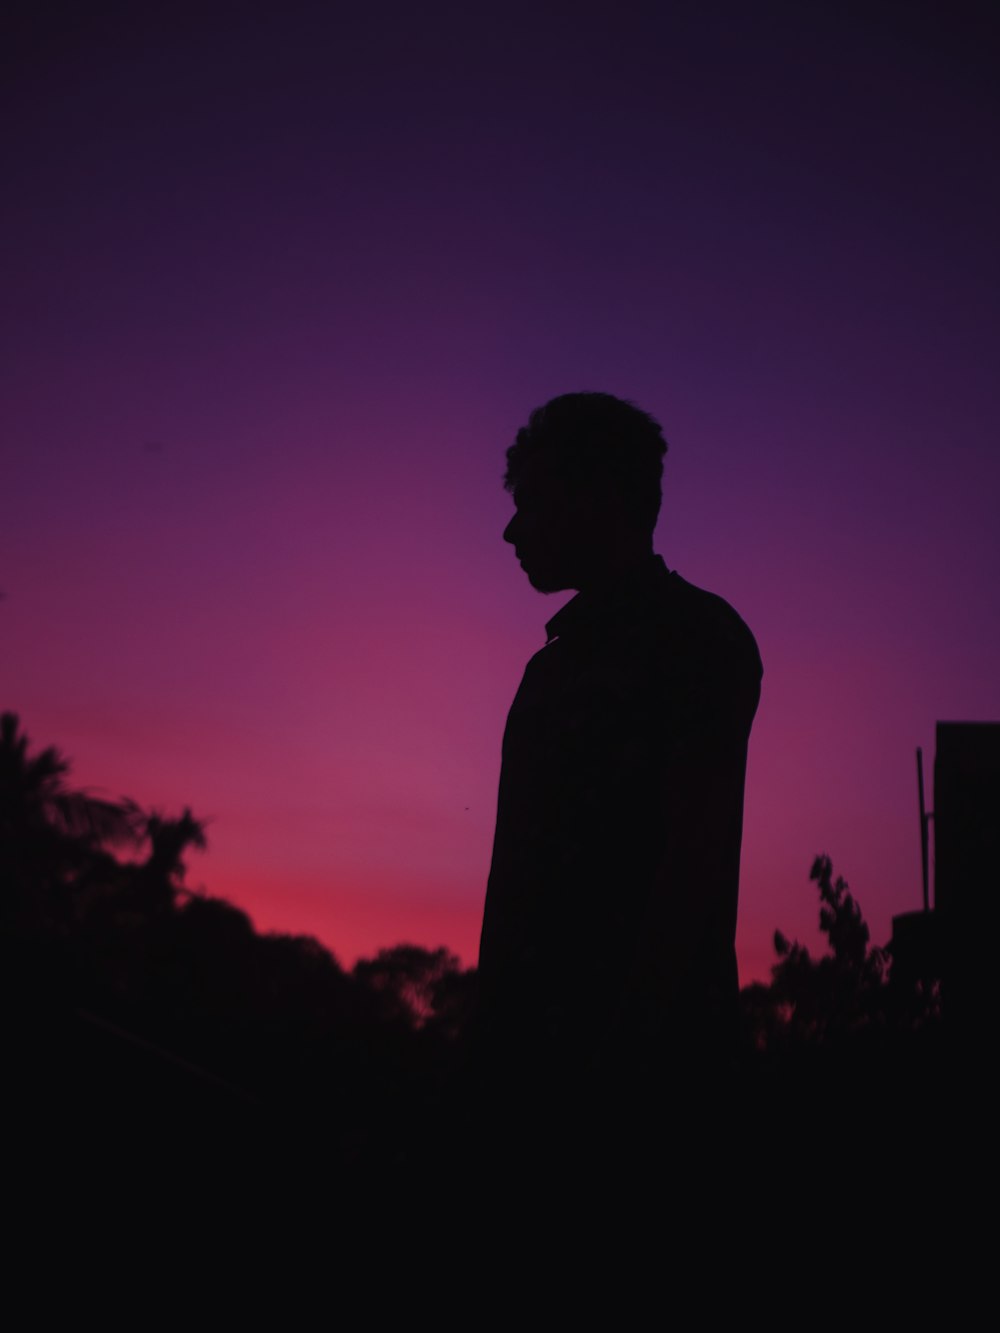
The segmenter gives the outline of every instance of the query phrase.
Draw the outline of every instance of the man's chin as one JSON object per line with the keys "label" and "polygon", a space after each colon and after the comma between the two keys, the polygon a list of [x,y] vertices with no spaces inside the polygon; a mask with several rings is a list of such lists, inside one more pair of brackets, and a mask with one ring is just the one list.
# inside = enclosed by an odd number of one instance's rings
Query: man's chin
{"label": "man's chin", "polygon": [[532,587],[540,593],[549,594],[564,591],[570,586],[567,582],[551,574],[525,568],[525,573]]}

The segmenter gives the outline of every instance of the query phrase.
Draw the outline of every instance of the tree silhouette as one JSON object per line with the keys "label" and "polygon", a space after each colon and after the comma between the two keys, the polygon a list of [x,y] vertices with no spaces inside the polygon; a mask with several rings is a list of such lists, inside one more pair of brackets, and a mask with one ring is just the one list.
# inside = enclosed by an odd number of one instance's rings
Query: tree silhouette
{"label": "tree silhouette", "polygon": [[151,843],[151,850],[146,866],[167,880],[179,885],[184,875],[183,856],[190,847],[204,849],[207,845],[203,821],[195,820],[189,808],[185,808],[179,819],[167,819],[155,811],[145,820],[145,831]]}
{"label": "tree silhouette", "polygon": [[166,910],[173,906],[178,893],[185,891],[183,883],[185,872],[184,858],[189,849],[205,849],[207,845],[204,822],[195,819],[189,808],[185,808],[179,819],[169,819],[154,811],[145,818],[143,827],[150,844],[149,856],[141,866],[136,877],[136,888],[144,897],[149,911]]}
{"label": "tree silhouette", "polygon": [[831,857],[822,855],[815,857],[809,879],[818,885],[820,904],[819,924],[829,943],[830,952],[814,959],[806,947],[776,929],[773,942],[777,956],[770,987],[755,983],[741,993],[744,1015],[758,1049],[774,1050],[780,1046],[808,1045],[838,1040],[886,1022],[888,957],[887,950],[870,946],[870,931],[844,877],[834,879]]}
{"label": "tree silhouette", "polygon": [[107,878],[116,866],[109,848],[138,846],[145,833],[145,818],[136,803],[128,800],[112,801],[66,785],[71,764],[52,746],[30,755],[28,738],[14,713],[6,712],[0,718],[0,885],[3,891],[2,910],[9,926],[19,924],[22,929],[45,930],[67,920],[75,913],[77,891],[97,876]]}
{"label": "tree silhouette", "polygon": [[89,846],[137,843],[143,834],[141,811],[133,802],[126,800],[116,802],[97,797],[84,790],[70,790],[64,782],[72,766],[53,746],[33,756],[28,755],[28,736],[20,729],[17,714],[6,712],[0,716],[0,834],[6,842],[43,834],[66,844],[82,843]]}
{"label": "tree silhouette", "polygon": [[436,1014],[439,998],[454,1007],[455,977],[461,975],[460,959],[442,947],[432,951],[409,943],[379,950],[375,958],[359,960],[353,971],[354,978],[375,992],[382,1000],[386,1020],[406,1022],[420,1029]]}
{"label": "tree silhouette", "polygon": [[449,951],[402,944],[345,972],[330,951],[312,937],[257,933],[248,915],[230,903],[184,887],[187,853],[205,846],[205,825],[187,807],[177,818],[70,788],[68,763],[53,746],[35,753],[13,713],[0,720],[0,881],[6,929],[0,933],[0,968],[20,1016],[16,1052],[8,1062],[30,1121],[42,1107],[86,1103],[91,1126],[114,1122],[122,1105],[129,1105],[153,1127],[215,1106],[224,1114],[256,1114],[260,1109],[323,1126],[342,1161],[389,1160],[384,1148],[415,1154],[456,1064],[457,1039],[467,1020],[473,977]]}

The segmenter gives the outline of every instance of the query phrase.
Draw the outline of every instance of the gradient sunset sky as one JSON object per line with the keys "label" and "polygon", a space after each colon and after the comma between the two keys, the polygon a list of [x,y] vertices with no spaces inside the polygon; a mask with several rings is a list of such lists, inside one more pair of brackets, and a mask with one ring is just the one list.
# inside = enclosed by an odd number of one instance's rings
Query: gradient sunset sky
{"label": "gradient sunset sky", "polygon": [[473,963],[488,869],[504,718],[525,664],[562,601],[531,590],[501,534],[513,508],[501,485],[505,449],[533,406],[567,390],[600,389],[630,398],[662,420],[669,443],[657,547],[671,568],[732,602],[757,635],[766,672],[749,762],[739,941],[742,980],[767,975],[775,926],[814,945],[818,901],[807,872],[820,851],[848,878],[879,943],[921,897],[914,747],[932,756],[935,721],[1000,719],[999,358],[1000,196],[996,5],[967,3],[305,3],[16,5],[4,38],[0,707],[18,712],[31,738],[71,755],[77,782],[208,819],[209,852],[191,858],[189,880],[246,908],[259,928],[314,933],[344,961],[403,940],[449,946]]}

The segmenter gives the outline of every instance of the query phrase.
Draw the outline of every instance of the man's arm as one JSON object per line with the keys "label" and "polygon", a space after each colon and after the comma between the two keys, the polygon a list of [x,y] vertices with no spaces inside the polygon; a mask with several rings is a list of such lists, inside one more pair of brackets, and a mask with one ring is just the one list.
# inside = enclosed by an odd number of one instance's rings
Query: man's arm
{"label": "man's arm", "polygon": [[722,1046],[735,1002],[737,985],[734,948],[748,734],[760,694],[760,670],[755,648],[740,658],[738,671],[731,656],[709,669],[696,672],[676,697],[662,772],[660,853],[608,1039],[617,1052],[607,1052],[612,1062],[658,1064],[672,1053],[710,1061],[723,1056]]}

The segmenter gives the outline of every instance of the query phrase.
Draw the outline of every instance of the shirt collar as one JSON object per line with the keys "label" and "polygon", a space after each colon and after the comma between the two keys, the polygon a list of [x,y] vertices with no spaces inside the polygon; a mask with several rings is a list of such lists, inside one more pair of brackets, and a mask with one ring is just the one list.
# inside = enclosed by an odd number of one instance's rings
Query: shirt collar
{"label": "shirt collar", "polygon": [[632,567],[612,583],[595,592],[579,592],[546,623],[547,642],[610,626],[646,600],[651,590],[668,577],[670,573],[660,555],[652,554],[638,565]]}

